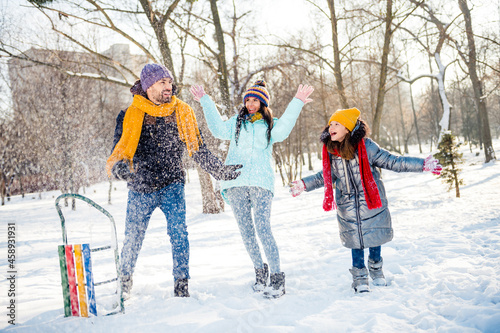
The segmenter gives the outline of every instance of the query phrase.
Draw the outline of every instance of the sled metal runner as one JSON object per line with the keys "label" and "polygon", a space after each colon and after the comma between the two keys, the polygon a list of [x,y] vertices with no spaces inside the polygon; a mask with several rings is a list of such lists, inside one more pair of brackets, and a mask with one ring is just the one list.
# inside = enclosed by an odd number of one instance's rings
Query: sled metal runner
{"label": "sled metal runner", "polygon": [[[90,248],[90,252],[94,252],[110,250],[113,251],[113,255],[115,263],[116,277],[114,278],[103,281],[94,282],[87,279],[87,287],[92,284],[92,287],[114,282],[117,283],[117,293],[119,297],[119,303],[116,310],[106,314],[106,315],[110,315],[124,312],[124,305],[123,294],[119,282],[120,273],[119,270],[119,258],[117,240],[115,221],[110,213],[102,207],[90,199],[84,196],[78,194],[66,193],[56,198],[55,202],[55,206],[61,220],[62,236],[64,246],[68,246],[68,240],[65,219],[59,204],[60,200],[67,198],[72,198],[82,200],[102,213],[108,218],[111,225],[111,245],[103,246],[95,248]],[[92,276],[91,269],[91,263],[87,277]]]}

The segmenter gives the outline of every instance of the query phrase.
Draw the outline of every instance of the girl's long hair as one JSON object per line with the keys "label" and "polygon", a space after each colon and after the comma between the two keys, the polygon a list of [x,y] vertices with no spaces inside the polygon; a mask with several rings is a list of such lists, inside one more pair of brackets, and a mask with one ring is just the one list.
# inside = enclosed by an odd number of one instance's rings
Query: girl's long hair
{"label": "girl's long hair", "polygon": [[[344,140],[340,142],[337,141],[333,141],[329,140],[326,145],[328,150],[331,154],[337,153],[341,157],[348,160],[354,158],[356,149],[351,143],[350,140],[351,136],[351,132],[348,132],[344,138]],[[329,127],[330,126],[326,127],[326,131],[328,131]]]}
{"label": "girl's long hair", "polygon": [[327,125],[323,131],[321,136],[321,140],[326,146],[329,153],[338,155],[342,158],[349,160],[354,158],[358,144],[362,139],[370,134],[370,129],[367,123],[360,119],[358,119],[358,125],[353,132],[349,131],[341,142],[331,140],[331,136],[329,134],[329,125]]}
{"label": "girl's long hair", "polygon": [[[260,104],[260,108],[257,112],[261,113],[267,125],[267,130],[266,134],[268,145],[269,145],[271,137],[271,131],[273,127],[274,123],[272,112],[270,108],[265,106],[261,101]],[[242,124],[246,130],[246,118],[249,113],[245,105],[240,109],[237,118],[236,122],[236,126],[235,139],[237,145],[238,143],[239,136]]]}

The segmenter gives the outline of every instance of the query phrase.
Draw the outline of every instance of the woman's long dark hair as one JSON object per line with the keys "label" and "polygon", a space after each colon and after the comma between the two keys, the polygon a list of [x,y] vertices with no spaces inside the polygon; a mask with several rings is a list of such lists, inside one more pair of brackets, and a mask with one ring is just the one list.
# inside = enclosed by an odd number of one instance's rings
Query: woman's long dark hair
{"label": "woman's long dark hair", "polygon": [[[273,127],[274,123],[272,112],[270,108],[265,106],[261,101],[260,104],[260,108],[257,112],[261,113],[264,119],[268,126],[266,135],[268,144],[269,145],[271,137],[271,131]],[[246,130],[246,118],[249,113],[247,108],[244,105],[240,110],[237,117],[236,123],[236,127],[235,138],[236,144],[238,144],[239,134],[240,134],[242,123]]]}

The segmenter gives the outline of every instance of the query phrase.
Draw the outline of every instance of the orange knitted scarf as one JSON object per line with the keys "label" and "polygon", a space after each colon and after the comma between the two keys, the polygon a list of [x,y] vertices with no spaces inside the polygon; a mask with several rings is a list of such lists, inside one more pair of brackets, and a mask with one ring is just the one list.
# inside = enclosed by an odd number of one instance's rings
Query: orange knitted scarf
{"label": "orange knitted scarf", "polygon": [[106,166],[107,175],[111,177],[111,170],[115,163],[122,160],[127,160],[133,172],[132,162],[141,134],[143,121],[145,113],[154,117],[165,117],[170,115],[175,111],[178,131],[180,139],[185,143],[190,157],[194,151],[197,151],[202,143],[201,137],[194,112],[188,104],[173,96],[171,102],[166,104],[158,105],[139,95],[135,95],[132,104],[127,110],[124,119],[122,136],[107,161]]}

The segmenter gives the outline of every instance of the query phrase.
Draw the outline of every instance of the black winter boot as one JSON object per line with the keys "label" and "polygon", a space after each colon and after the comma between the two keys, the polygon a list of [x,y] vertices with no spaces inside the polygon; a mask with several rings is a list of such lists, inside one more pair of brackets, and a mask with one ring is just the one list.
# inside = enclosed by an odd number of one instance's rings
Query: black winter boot
{"label": "black winter boot", "polygon": [[255,268],[256,277],[256,281],[254,285],[252,287],[255,292],[262,292],[266,286],[269,275],[268,265],[264,262],[264,268]]}
{"label": "black winter boot", "polygon": [[177,297],[190,297],[190,295],[188,291],[188,279],[176,279],[174,285],[174,296]]}
{"label": "black winter boot", "polygon": [[357,294],[358,293],[370,292],[369,284],[368,279],[368,271],[365,266],[363,269],[358,268],[354,267],[348,271],[353,275],[353,281],[352,286]]}
{"label": "black winter boot", "polygon": [[282,271],[281,273],[275,273],[270,275],[270,283],[269,287],[266,288],[263,294],[264,297],[269,298],[278,298],[285,294],[285,275]]}
{"label": "black winter boot", "polygon": [[385,277],[382,268],[383,264],[383,260],[381,257],[381,260],[377,262],[372,261],[369,257],[368,263],[368,267],[370,276],[373,280],[373,284],[377,286],[385,286],[387,285]]}

